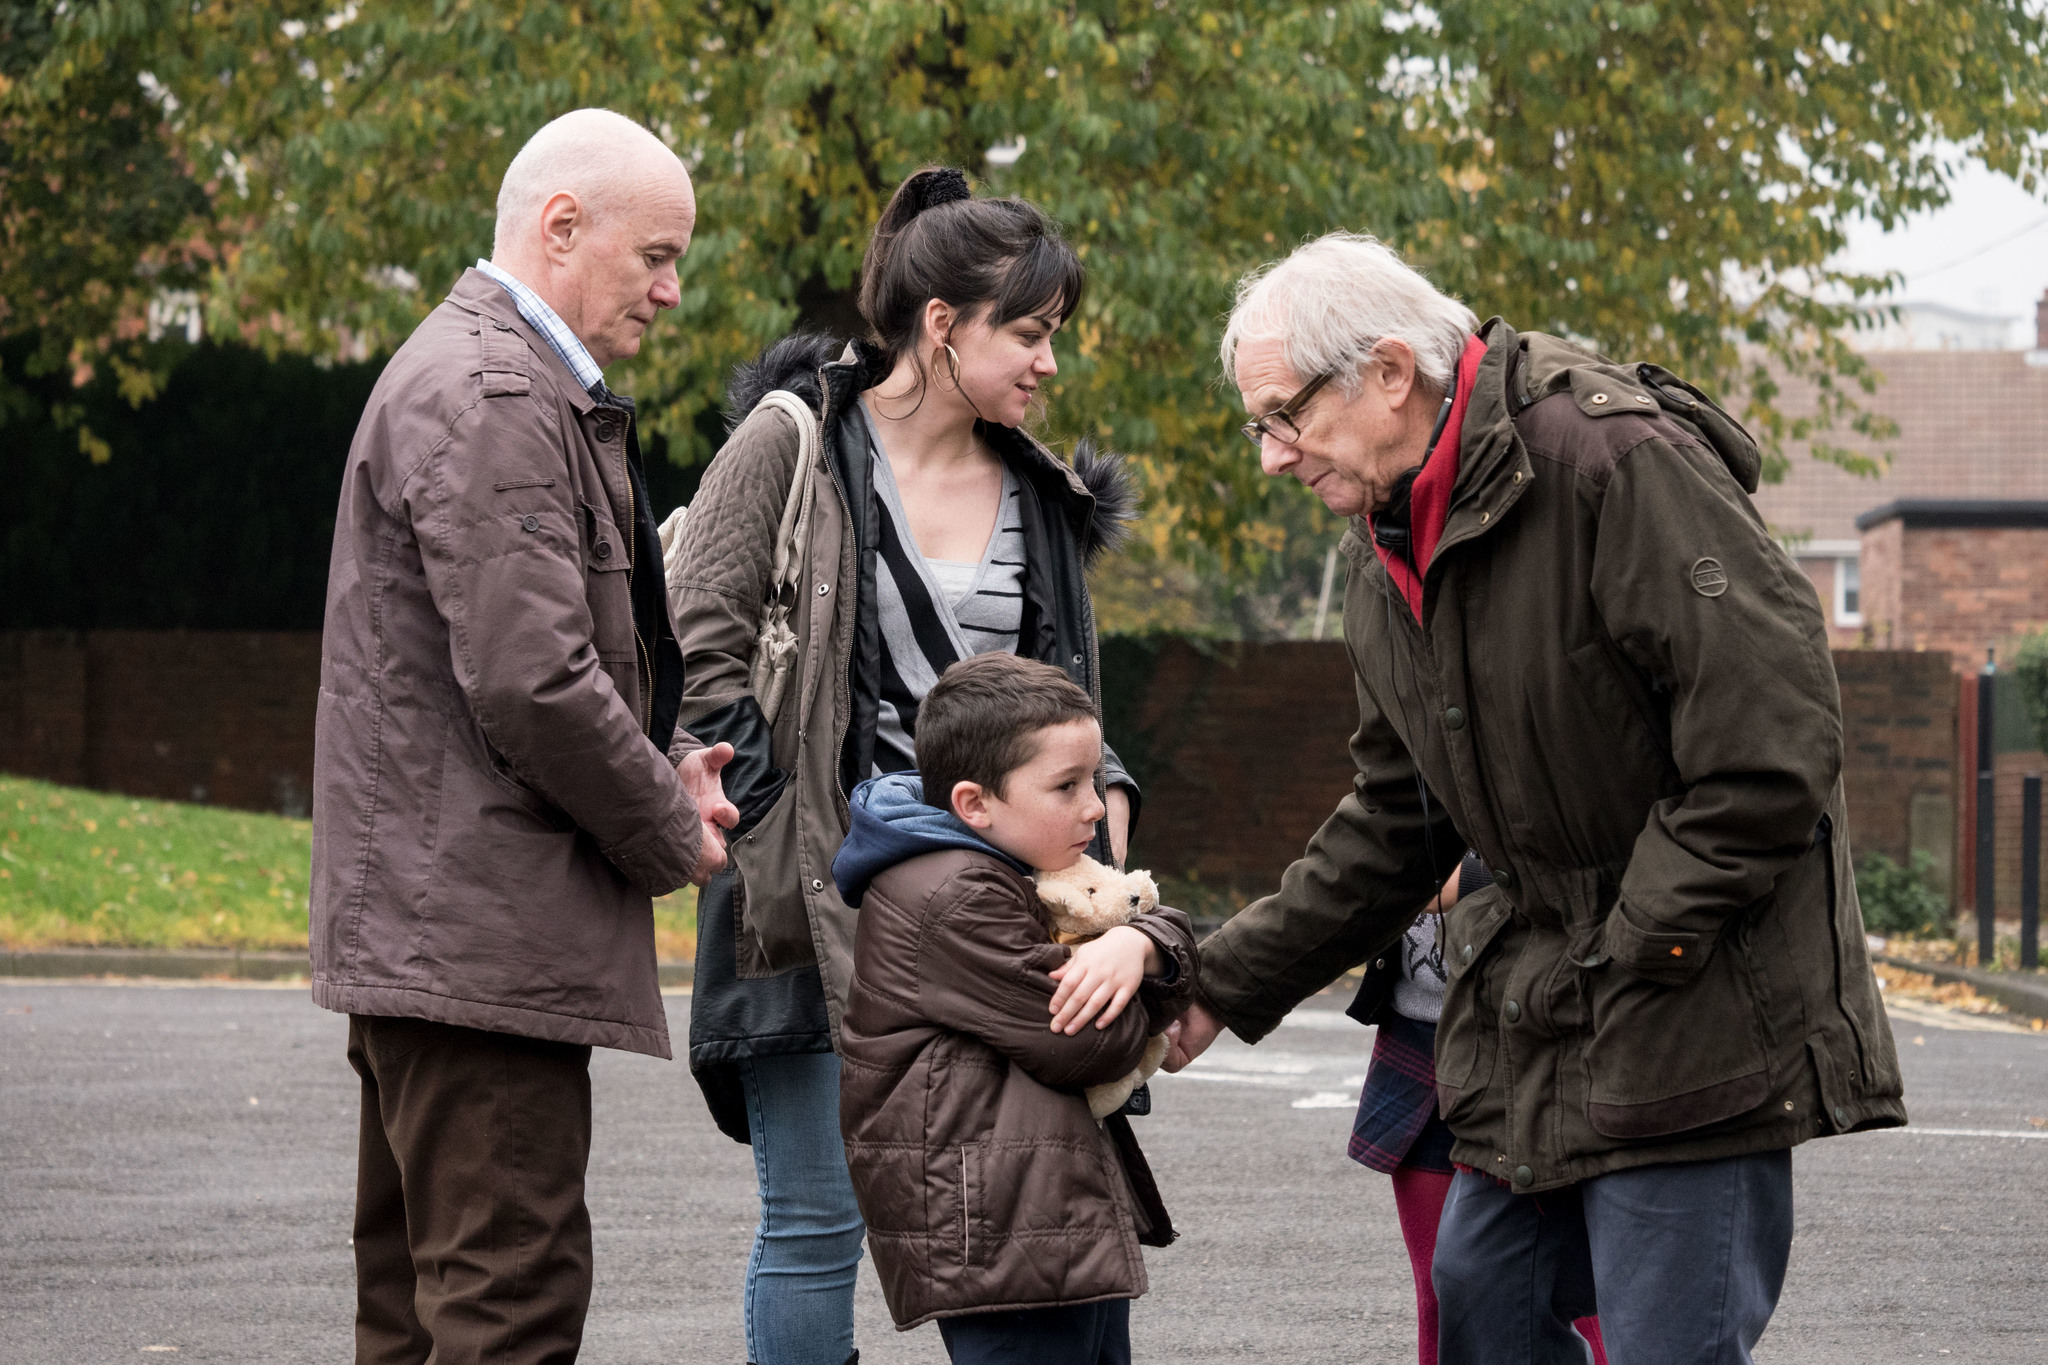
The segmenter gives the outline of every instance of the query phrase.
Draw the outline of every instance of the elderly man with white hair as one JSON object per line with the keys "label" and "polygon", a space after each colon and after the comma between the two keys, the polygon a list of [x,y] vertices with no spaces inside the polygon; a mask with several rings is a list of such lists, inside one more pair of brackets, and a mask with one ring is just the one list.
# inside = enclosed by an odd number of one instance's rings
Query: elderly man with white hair
{"label": "elderly man with white hair", "polygon": [[1615,1362],[1747,1362],[1777,1302],[1793,1233],[1790,1148],[1812,1137],[1903,1124],[1901,1075],[1865,952],[1842,798],[1839,696],[1815,594],[1750,504],[1761,462],[1750,436],[1702,393],[1654,364],[1619,365],[1575,343],[1475,317],[1370,238],[1333,233],[1243,284],[1222,345],[1266,473],[1296,477],[1350,522],[1344,628],[1359,708],[1355,784],[1270,896],[1248,907],[1202,945],[1200,1004],[1175,1029],[1169,1070],[1185,1066],[1225,1027],[1256,1043],[1298,1002],[1397,941],[1470,846],[1491,866],[1493,884],[1446,910],[1438,937],[1447,984],[1435,1045],[1435,1088],[1457,1168],[1439,1230],[1434,1275],[1444,1365],[1588,1359],[1572,1320],[1595,1312]]}
{"label": "elderly man with white hair", "polygon": [[591,1132],[588,1062],[592,1045],[671,1056],[658,982],[650,898],[708,878],[725,865],[721,830],[738,819],[719,782],[731,746],[702,747],[676,726],[683,678],[630,403],[605,387],[603,367],[635,353],[656,315],[679,302],[677,266],[694,230],[694,199],[686,171],[663,143],[627,118],[592,108],[550,122],[516,155],[501,184],[493,257],[465,274],[386,366],[363,415],[345,472],[334,533],[316,733],[311,932],[314,1001],[350,1016],[348,1058],[362,1081],[355,1247],[358,1362],[560,1362],[576,1357],[592,1286],[590,1222],[582,1193]]}

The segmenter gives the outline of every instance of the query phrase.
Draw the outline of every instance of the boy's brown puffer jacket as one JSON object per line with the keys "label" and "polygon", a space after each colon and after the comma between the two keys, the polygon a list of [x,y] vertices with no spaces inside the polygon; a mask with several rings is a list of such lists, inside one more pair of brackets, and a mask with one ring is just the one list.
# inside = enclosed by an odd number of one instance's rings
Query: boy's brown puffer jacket
{"label": "boy's brown puffer jacket", "polygon": [[914,857],[881,874],[867,891],[858,920],[852,989],[842,1026],[842,1131],[871,1250],[891,1314],[904,1331],[938,1317],[1136,1297],[1148,1288],[1140,1245],[1165,1246],[1175,1235],[1126,1118],[1093,1121],[1081,1088],[1125,1075],[1138,1063],[1146,1037],[1161,1030],[1185,1007],[1197,967],[1191,926],[1182,911],[1164,909],[1132,920],[1175,966],[1166,983],[1148,977],[1134,1002],[1105,1030],[1088,1025],[1072,1037],[1050,1031],[1051,976],[1070,951],[1051,941],[1049,919],[1029,878],[992,856],[954,848]]}

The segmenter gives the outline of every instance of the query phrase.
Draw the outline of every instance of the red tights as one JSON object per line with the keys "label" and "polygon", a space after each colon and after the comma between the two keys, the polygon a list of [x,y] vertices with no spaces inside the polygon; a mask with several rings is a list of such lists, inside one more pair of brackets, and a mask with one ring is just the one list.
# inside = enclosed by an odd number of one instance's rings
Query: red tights
{"label": "red tights", "polygon": [[[1430,1280],[1439,1222],[1453,1178],[1452,1174],[1417,1170],[1402,1166],[1392,1174],[1396,1208],[1416,1288],[1419,1365],[1436,1365],[1438,1354],[1438,1303]],[[1573,1326],[1589,1342],[1595,1365],[1608,1365],[1596,1316],[1578,1319]]]}

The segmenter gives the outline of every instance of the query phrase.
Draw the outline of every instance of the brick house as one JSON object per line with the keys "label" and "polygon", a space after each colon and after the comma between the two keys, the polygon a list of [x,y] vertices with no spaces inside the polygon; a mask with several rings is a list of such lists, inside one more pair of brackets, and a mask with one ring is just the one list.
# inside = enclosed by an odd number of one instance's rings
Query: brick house
{"label": "brick house", "polygon": [[[1883,379],[1867,406],[1897,423],[1890,468],[1879,478],[1857,478],[1796,448],[1785,481],[1762,488],[1754,500],[1766,520],[1790,545],[1821,599],[1837,649],[1924,651],[1945,658],[1956,682],[1956,704],[1948,710],[1958,768],[1950,781],[1889,758],[1885,765],[1897,787],[1869,789],[1852,807],[1866,847],[1914,849],[1934,856],[1937,882],[1966,908],[1974,899],[1976,675],[1991,648],[2003,646],[2021,631],[2048,625],[2048,295],[2036,308],[2036,345],[2032,350],[1968,349],[1997,341],[1941,332],[1942,350],[1872,350],[1868,357]],[[2002,914],[2017,906],[2021,777],[2048,766],[2021,714],[2018,691],[2010,677],[1999,679],[1995,731],[1996,899]],[[1837,654],[1847,697],[1856,655]],[[1912,748],[1911,736],[1894,724],[1884,742]],[[1839,432],[1832,437],[1851,449],[1870,449],[1872,443]],[[1799,412],[1800,392],[1786,385],[1786,410]],[[1914,345],[1912,329],[1893,328],[1892,335]]]}
{"label": "brick house", "polygon": [[[1985,649],[2021,630],[2048,623],[2048,360],[2048,296],[2037,307],[2037,347],[2032,350],[1873,351],[1868,357],[1882,378],[1877,392],[1862,401],[1898,425],[1890,467],[1880,478],[1859,478],[1793,447],[1791,468],[1783,482],[1761,488],[1754,501],[1769,524],[1789,542],[1823,602],[1835,646],[1946,650],[1962,672],[1982,664]],[[1829,437],[1850,449],[1877,449],[1851,432]],[[1800,392],[1786,385],[1787,411],[1799,411]]]}

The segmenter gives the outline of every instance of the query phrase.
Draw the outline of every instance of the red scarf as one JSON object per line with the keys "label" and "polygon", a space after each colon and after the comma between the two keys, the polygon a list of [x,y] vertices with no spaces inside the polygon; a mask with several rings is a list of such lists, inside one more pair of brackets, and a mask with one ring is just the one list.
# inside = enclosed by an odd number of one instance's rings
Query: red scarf
{"label": "red scarf", "polygon": [[[1457,368],[1453,404],[1443,429],[1420,474],[1413,481],[1410,496],[1410,534],[1414,565],[1426,570],[1442,537],[1460,467],[1460,438],[1462,425],[1476,381],[1479,365],[1489,348],[1477,336],[1469,337]],[[1418,621],[1422,622],[1423,592],[1422,577],[1405,557],[1397,555],[1373,540],[1374,550]]]}

